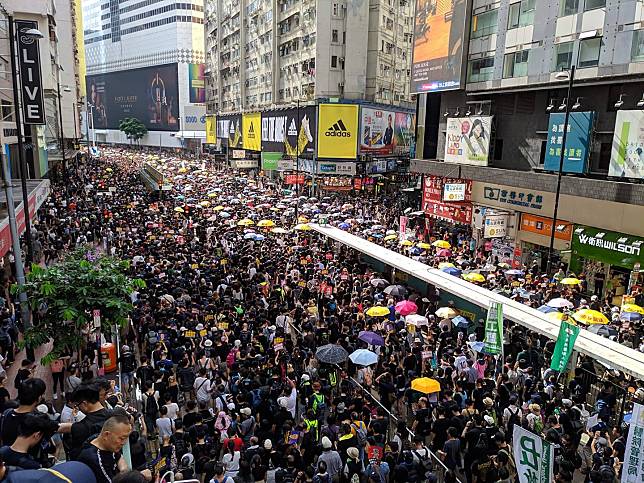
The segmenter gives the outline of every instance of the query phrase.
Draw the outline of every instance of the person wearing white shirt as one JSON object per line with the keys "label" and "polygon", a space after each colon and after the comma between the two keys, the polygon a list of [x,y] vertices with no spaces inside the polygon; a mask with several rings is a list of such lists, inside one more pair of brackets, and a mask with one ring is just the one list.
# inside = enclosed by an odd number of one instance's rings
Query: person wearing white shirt
{"label": "person wearing white shirt", "polygon": [[212,387],[211,382],[207,376],[206,378],[206,369],[202,367],[199,371],[199,376],[195,380],[193,387],[195,389],[198,402],[203,402],[207,403],[210,399],[210,395]]}
{"label": "person wearing white shirt", "polygon": [[295,383],[287,377],[287,382],[290,386],[291,390],[289,395],[278,398],[278,404],[288,410],[291,414],[294,419],[296,416],[297,392]]}

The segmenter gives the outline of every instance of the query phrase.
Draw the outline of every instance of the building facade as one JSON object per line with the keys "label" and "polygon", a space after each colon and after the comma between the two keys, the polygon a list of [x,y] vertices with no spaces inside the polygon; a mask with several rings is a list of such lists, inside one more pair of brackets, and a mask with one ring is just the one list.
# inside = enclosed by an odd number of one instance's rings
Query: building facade
{"label": "building facade", "polygon": [[137,118],[146,125],[149,133],[139,142],[146,145],[169,147],[198,147],[205,136],[204,33],[204,9],[202,0],[190,0],[178,3],[170,0],[155,1],[127,0],[85,0],[83,4],[84,40],[87,67],[88,117],[90,137],[98,142],[127,144],[131,141],[118,128],[119,121],[127,117]]}

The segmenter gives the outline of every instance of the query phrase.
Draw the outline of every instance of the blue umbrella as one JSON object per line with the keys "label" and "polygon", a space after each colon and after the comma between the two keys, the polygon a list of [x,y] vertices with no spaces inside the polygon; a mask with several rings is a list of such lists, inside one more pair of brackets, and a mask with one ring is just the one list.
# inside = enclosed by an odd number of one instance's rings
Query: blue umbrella
{"label": "blue umbrella", "polygon": [[480,341],[476,341],[472,342],[468,341],[467,344],[471,349],[477,352],[481,352],[482,351],[484,347],[484,343]]}
{"label": "blue umbrella", "polygon": [[351,226],[350,224],[346,223],[342,223],[338,225],[338,228],[342,230],[348,230]]}
{"label": "blue umbrella", "polygon": [[469,320],[464,317],[459,315],[453,318],[452,321],[456,327],[465,328],[469,327]]}
{"label": "blue umbrella", "polygon": [[543,305],[536,309],[545,314],[553,312],[557,312],[559,311],[555,308],[551,307],[547,305]]}
{"label": "blue umbrella", "polygon": [[635,322],[639,321],[643,318],[642,314],[634,312],[621,312],[620,315],[620,320],[624,321]]}
{"label": "blue umbrella", "polygon": [[254,239],[257,241],[263,241],[265,240],[265,236],[260,234],[254,234]]}
{"label": "blue umbrella", "polygon": [[256,234],[251,232],[244,235],[244,239],[248,240],[255,239]]}
{"label": "blue umbrella", "polygon": [[524,275],[524,272],[522,270],[514,269],[509,269],[511,270],[506,270],[504,273],[507,275],[514,275],[519,276]]}
{"label": "blue umbrella", "polygon": [[371,351],[366,349],[358,349],[349,355],[349,359],[356,365],[367,366],[374,364],[378,362],[378,355]]}
{"label": "blue umbrella", "polygon": [[423,251],[419,248],[415,247],[410,249],[410,253],[413,255],[417,255],[421,253]]}
{"label": "blue umbrella", "polygon": [[461,275],[462,271],[460,269],[453,267],[447,267],[443,269],[442,270],[442,271],[450,275],[455,276],[457,277]]}
{"label": "blue umbrella", "polygon": [[381,335],[371,331],[360,331],[358,338],[363,341],[371,345],[385,346],[385,343],[384,339]]}

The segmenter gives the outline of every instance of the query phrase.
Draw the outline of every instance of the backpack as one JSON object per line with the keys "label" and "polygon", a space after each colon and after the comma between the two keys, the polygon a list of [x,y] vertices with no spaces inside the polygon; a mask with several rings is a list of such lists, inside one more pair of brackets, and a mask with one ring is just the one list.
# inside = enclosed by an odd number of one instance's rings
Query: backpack
{"label": "backpack", "polygon": [[255,389],[251,391],[251,395],[252,399],[251,404],[254,410],[258,409],[262,402],[262,398],[261,396],[260,389]]}
{"label": "backpack", "polygon": [[351,426],[355,429],[358,442],[360,446],[365,446],[367,442],[367,432],[365,427],[351,422]]}
{"label": "backpack", "polygon": [[[184,455],[188,453],[188,447],[184,438],[181,434],[180,437],[176,437],[174,444],[176,455],[178,459],[181,459]],[[175,433],[175,437],[176,436],[180,433]]]}
{"label": "backpack", "polygon": [[544,426],[543,420],[540,416],[538,419],[535,419],[534,424],[534,431],[536,434],[540,434],[543,430]]}
{"label": "backpack", "polygon": [[419,460],[418,468],[418,472],[426,478],[430,476],[433,470],[432,462],[429,450],[423,446],[424,454],[424,458],[417,449],[412,452]]}
{"label": "backpack", "polygon": [[276,473],[280,474],[282,483],[294,483],[296,478],[296,474],[294,470],[283,469],[282,471],[279,471]]}
{"label": "backpack", "polygon": [[518,415],[521,409],[517,408],[516,412],[513,412],[509,407],[508,410],[510,412],[510,416],[508,420],[507,426],[508,430],[507,434],[512,435],[513,433],[514,424],[521,425],[521,420]]}

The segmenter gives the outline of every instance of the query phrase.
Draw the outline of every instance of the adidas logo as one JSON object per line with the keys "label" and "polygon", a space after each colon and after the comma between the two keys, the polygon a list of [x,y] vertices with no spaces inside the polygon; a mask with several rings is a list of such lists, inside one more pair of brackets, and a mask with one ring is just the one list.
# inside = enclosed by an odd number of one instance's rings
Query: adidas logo
{"label": "adidas logo", "polygon": [[249,128],[248,135],[249,139],[254,139],[255,137],[254,123],[251,122]]}
{"label": "adidas logo", "polygon": [[347,129],[345,125],[341,119],[336,122],[336,123],[329,127],[325,133],[325,136],[334,137],[345,137],[347,138],[351,137],[351,133]]}
{"label": "adidas logo", "polygon": [[297,135],[297,129],[295,121],[295,119],[292,119],[288,130],[288,134],[289,136],[293,136]]}

